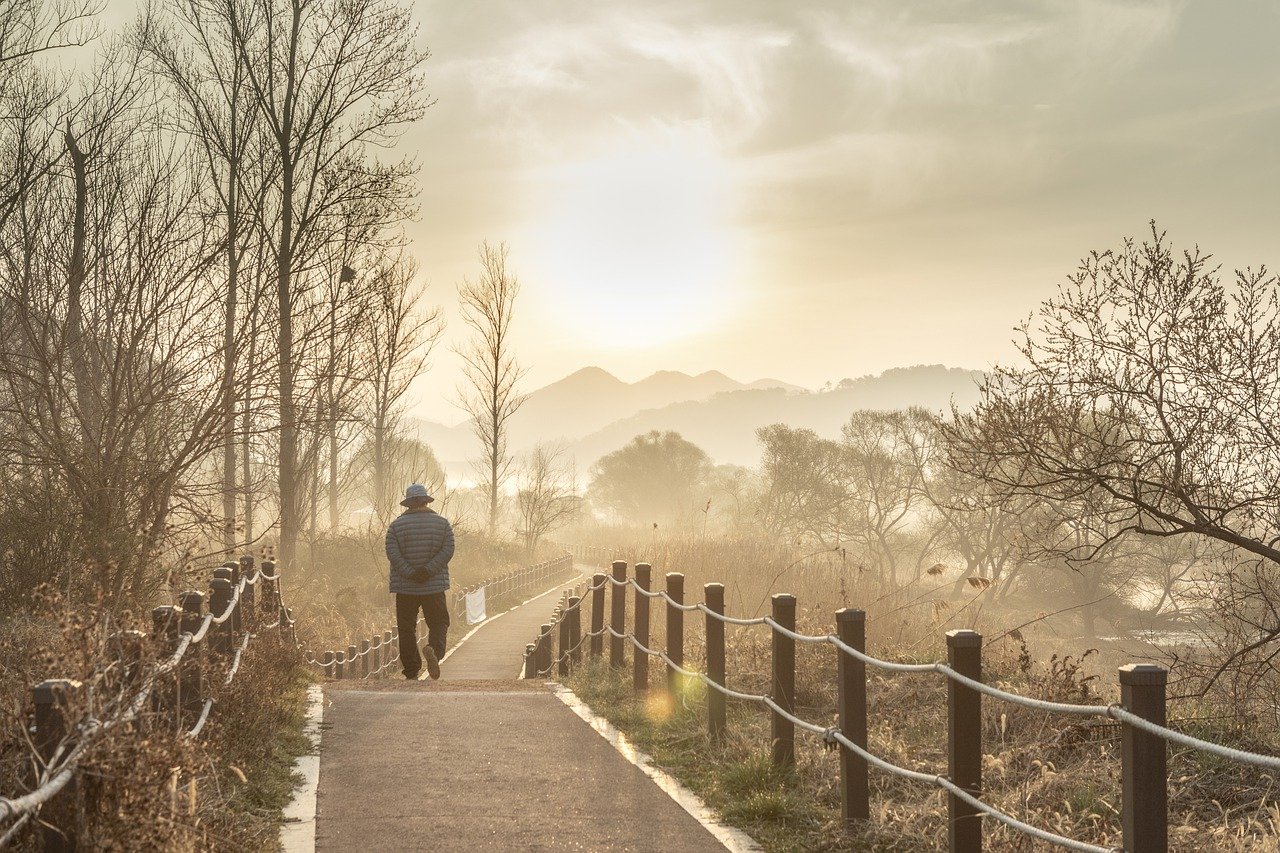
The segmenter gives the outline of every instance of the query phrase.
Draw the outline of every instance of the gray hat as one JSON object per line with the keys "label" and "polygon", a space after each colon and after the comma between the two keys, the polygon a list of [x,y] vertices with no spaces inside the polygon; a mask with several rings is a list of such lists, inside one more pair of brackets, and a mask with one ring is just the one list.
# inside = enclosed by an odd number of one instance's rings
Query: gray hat
{"label": "gray hat", "polygon": [[434,497],[429,494],[425,486],[421,484],[415,483],[409,486],[406,490],[404,500],[401,501],[401,506],[408,507],[425,504],[434,501]]}

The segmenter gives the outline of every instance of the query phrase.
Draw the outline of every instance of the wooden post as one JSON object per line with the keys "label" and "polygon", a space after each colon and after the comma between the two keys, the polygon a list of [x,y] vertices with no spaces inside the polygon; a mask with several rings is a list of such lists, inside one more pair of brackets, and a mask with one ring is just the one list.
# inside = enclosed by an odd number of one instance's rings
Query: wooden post
{"label": "wooden post", "polygon": [[280,606],[280,594],[276,573],[275,562],[264,560],[261,565],[263,589],[260,604],[264,617],[271,618],[277,614]]}
{"label": "wooden post", "polygon": [[[171,656],[179,640],[181,623],[181,609],[171,605],[162,605],[152,609],[152,637],[162,659]],[[153,689],[151,696],[153,710],[160,711],[179,710],[179,689],[181,664],[179,669],[168,675]]]}
{"label": "wooden post", "polygon": [[536,666],[535,675],[539,678],[549,678],[551,674],[552,653],[551,648],[551,633],[552,627],[551,623],[545,623],[540,626],[536,647]]}
{"label": "wooden post", "polygon": [[572,644],[570,633],[569,613],[562,612],[558,621],[558,636],[559,650],[557,668],[558,675],[563,678],[569,674],[570,667],[569,652]]}
{"label": "wooden post", "polygon": [[[683,667],[684,661],[683,611],[668,602],[666,609],[666,650],[667,656],[673,664]],[[684,575],[680,573],[667,573],[665,577],[665,588],[668,596],[678,604],[684,604]],[[673,708],[680,689],[680,675],[673,667],[667,666],[667,697]]]}
{"label": "wooden post", "polygon": [[[246,584],[243,601],[245,606],[243,613],[244,618],[247,624],[253,624],[257,614],[256,593],[255,584]],[[250,555],[243,555],[238,560],[240,576],[247,579],[252,578],[254,574],[254,557]]]}
{"label": "wooden post", "polygon": [[[634,568],[637,587],[634,598],[634,625],[633,632],[637,642],[647,648],[650,644],[650,598],[645,594],[651,590],[651,566],[647,563],[637,563]],[[637,649],[633,657],[633,690],[639,693],[647,692],[649,685],[649,655]]]}
{"label": "wooden post", "polygon": [[345,676],[346,664],[345,654],[340,651],[334,654],[334,660],[333,677],[338,680],[342,680]]}
{"label": "wooden post", "polygon": [[526,644],[524,659],[524,666],[523,679],[530,680],[536,678],[536,669],[537,647],[535,643]]}
{"label": "wooden post", "polygon": [[571,645],[570,659],[571,671],[581,660],[582,656],[581,643],[582,639],[581,624],[581,612],[583,600],[579,595],[570,596],[569,628]]}
{"label": "wooden post", "polygon": [[[773,629],[772,634],[772,684],[771,697],[781,708],[790,713],[795,714],[795,640]],[[771,756],[774,767],[789,768],[795,765],[794,735],[794,724],[776,711],[771,716]],[[772,596],[772,619],[783,627],[794,631],[796,622],[796,599],[793,595],[782,593]]]}
{"label": "wooden post", "polygon": [[[707,677],[724,687],[726,679],[725,642],[725,624],[708,613],[705,617],[706,655]],[[714,742],[723,741],[727,723],[726,696],[714,688],[708,687],[707,697],[708,717],[708,732]],[[712,583],[704,585],[704,602],[708,610],[719,615],[724,615],[724,588],[722,584]]]}
{"label": "wooden post", "polygon": [[[35,713],[34,745],[42,764],[47,767],[54,757],[55,752],[70,732],[70,705],[82,686],[79,681],[64,679],[48,679],[32,688]],[[75,851],[78,845],[72,831],[75,824],[74,793],[77,783],[74,779],[41,810],[41,850],[59,853]],[[62,756],[72,747],[67,743]]]}
{"label": "wooden post", "polygon": [[335,654],[331,651],[325,651],[322,658],[323,670],[326,677],[332,679],[336,677],[335,672]]}
{"label": "wooden post", "polygon": [[[1122,820],[1124,849],[1130,853],[1165,853],[1168,849],[1167,811],[1167,744],[1164,739],[1123,722],[1121,726],[1122,770]],[[1120,667],[1121,705],[1133,714],[1162,726],[1166,725],[1166,696],[1167,670],[1160,666],[1148,664],[1129,664]]]}
{"label": "wooden post", "polygon": [[[867,700],[865,663],[846,653],[838,651],[838,689],[839,727],[844,736],[863,749],[867,749]],[[840,753],[842,817],[848,829],[856,822],[869,820],[869,788],[868,765],[865,759],[842,745]],[[837,636],[845,644],[861,652],[865,652],[865,611],[843,608],[836,612]]]}
{"label": "wooden post", "polygon": [[358,677],[359,673],[359,665],[357,656],[358,650],[357,646],[353,644],[348,646],[346,654],[346,660],[347,664],[345,674],[346,679],[353,679]]}
{"label": "wooden post", "polygon": [[[246,594],[242,591],[239,597],[234,599],[233,610],[233,615],[231,619],[232,631],[237,635],[243,632],[243,611],[242,606]],[[240,567],[240,562],[231,560],[224,563],[223,567],[230,570],[230,579],[232,586],[232,592],[233,598],[241,580]]]}
{"label": "wooden post", "polygon": [[[185,713],[199,715],[204,703],[202,676],[203,643],[193,644],[189,645],[179,670],[179,692],[182,709]],[[203,613],[204,595],[197,591],[186,591],[179,595],[179,605],[181,609],[180,628],[181,633],[194,635],[203,624]]]}
{"label": "wooden post", "polygon": [[[230,580],[224,577],[215,577],[210,584],[209,612],[219,618],[226,614],[229,607],[231,592]],[[231,623],[229,619],[219,624],[210,625],[210,647],[212,651],[222,654],[229,654],[233,643]]]}
{"label": "wooden post", "polygon": [[398,648],[396,644],[397,635],[395,631],[389,630],[383,632],[383,639],[384,647],[388,649],[384,663],[388,664],[397,661],[399,656]]}
{"label": "wooden post", "polygon": [[[610,623],[612,630],[620,634],[625,634],[625,627],[626,587],[617,583],[611,583],[611,616]],[[613,668],[622,668],[625,664],[625,646],[626,640],[611,633],[610,638],[610,663]],[[612,566],[612,577],[614,581],[625,581],[627,574],[627,563],[623,561],[613,561]]]}
{"label": "wooden post", "polygon": [[[952,782],[976,798],[981,795],[981,760],[982,754],[981,693],[948,678],[948,775]],[[979,853],[982,848],[982,813],[949,792],[948,797],[949,825],[949,850],[953,853]],[[981,653],[982,649],[982,636],[971,630],[960,629],[947,631],[948,664],[957,672],[976,681],[982,681]]]}
{"label": "wooden post", "polygon": [[360,643],[360,659],[359,674],[361,678],[366,678],[370,672],[370,643],[368,639],[362,639]]}
{"label": "wooden post", "polygon": [[595,573],[593,577],[591,627],[590,655],[594,658],[602,657],[603,649],[604,605],[606,576],[602,573]]}

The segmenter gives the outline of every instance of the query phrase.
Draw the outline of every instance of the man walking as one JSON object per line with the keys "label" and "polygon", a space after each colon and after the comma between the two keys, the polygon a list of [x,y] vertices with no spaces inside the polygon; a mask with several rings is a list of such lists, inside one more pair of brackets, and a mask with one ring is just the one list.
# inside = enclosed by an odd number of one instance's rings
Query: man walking
{"label": "man walking", "polygon": [[[428,506],[434,499],[422,484],[409,485],[401,505],[407,509],[391,523],[386,533],[385,548],[390,565],[390,592],[395,595],[400,658],[406,679],[417,680],[424,660],[429,677],[440,679],[440,660],[444,655],[450,618],[446,592],[450,586],[448,564],[454,552],[454,536],[450,523]],[[423,613],[428,629],[428,644],[419,654],[416,631],[419,608]]]}

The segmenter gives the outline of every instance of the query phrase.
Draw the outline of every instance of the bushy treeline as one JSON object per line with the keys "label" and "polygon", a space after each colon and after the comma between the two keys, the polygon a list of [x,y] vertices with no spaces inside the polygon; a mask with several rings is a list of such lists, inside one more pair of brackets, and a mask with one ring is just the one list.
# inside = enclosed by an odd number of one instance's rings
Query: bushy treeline
{"label": "bushy treeline", "polygon": [[172,0],[145,5],[140,17],[109,37],[101,36],[95,0],[18,0],[0,7],[0,577],[0,599],[11,603],[47,581],[74,598],[134,599],[176,579],[188,557],[255,547],[269,536],[285,564],[295,559],[299,540],[364,507],[375,517],[390,511],[403,480],[441,478],[433,456],[399,429],[403,397],[439,331],[436,312],[425,308],[400,228],[414,213],[417,163],[394,149],[400,133],[429,107],[422,76],[423,51],[407,8],[391,0]]}

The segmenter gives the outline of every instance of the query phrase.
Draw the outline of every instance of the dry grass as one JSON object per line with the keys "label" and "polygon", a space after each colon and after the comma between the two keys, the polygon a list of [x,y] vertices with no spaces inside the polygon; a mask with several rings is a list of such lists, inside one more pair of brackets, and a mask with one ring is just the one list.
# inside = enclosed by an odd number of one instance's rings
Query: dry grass
{"label": "dry grass", "polygon": [[[735,825],[742,827],[771,850],[914,850],[946,847],[946,804],[941,792],[872,770],[872,821],[847,834],[840,823],[837,755],[803,732],[797,732],[797,766],[794,774],[780,774],[768,764],[769,716],[756,706],[730,707],[730,735],[724,744],[710,744],[705,733],[705,687],[688,685],[675,707],[631,695],[629,665],[621,676],[605,667],[590,667],[572,677],[570,686]],[[929,661],[945,657],[941,634],[948,627],[974,627],[998,634],[999,616],[989,611],[983,622],[965,624],[964,617],[977,614],[963,599],[946,608],[902,606],[914,596],[910,591],[885,591],[831,554],[800,559],[783,549],[755,551],[755,543],[665,542],[627,555],[652,561],[656,579],[669,566],[678,566],[686,576],[686,601],[701,601],[701,583],[724,582],[729,613],[748,616],[766,612],[769,593],[787,591],[800,600],[799,630],[809,633],[829,633],[835,608],[867,601],[869,645],[874,653],[892,660]],[[1101,844],[1119,844],[1119,729],[1115,724],[1046,714],[988,699],[984,701],[984,800],[1023,820],[1066,836]],[[1275,775],[1175,748],[1169,753],[1171,849],[1206,851],[1280,850],[1280,815]],[[883,675],[869,673],[871,751],[900,766],[933,773],[946,771],[945,681],[938,675]],[[1081,648],[1071,655],[1034,653],[1018,636],[990,646],[984,657],[985,680],[1020,694],[1058,701],[1097,703],[1116,700],[1113,671],[1095,652]],[[1275,753],[1280,737],[1211,699],[1170,703],[1169,716],[1196,735],[1248,749]],[[797,651],[797,705],[801,717],[825,726],[835,724],[835,651],[828,647],[801,644]],[[727,628],[728,683],[736,690],[768,693],[771,655],[767,628]],[[988,849],[1020,852],[1047,848],[988,819],[985,830]],[[686,665],[701,670],[705,661],[702,614],[685,615]],[[664,648],[665,606],[654,604],[650,646]],[[665,676],[657,663],[651,665],[651,682],[656,688]],[[627,627],[633,625],[632,596],[628,596]]]}
{"label": "dry grass", "polygon": [[[292,760],[309,746],[302,735],[305,689],[309,682],[296,651],[267,632],[251,642],[233,684],[222,687],[224,664],[211,658],[204,662],[204,678],[218,702],[200,739],[184,738],[172,713],[148,709],[136,723],[119,726],[85,753],[74,789],[64,790],[40,816],[60,828],[73,828],[81,849],[274,850],[283,808],[293,791]],[[0,627],[0,778],[6,778],[5,795],[21,793],[33,783],[32,751],[24,734],[32,719],[30,686],[48,677],[73,678],[83,685],[69,712],[73,719],[111,714],[113,696],[131,695],[137,686],[124,683],[106,651],[106,636],[121,627],[139,627],[127,615],[82,609],[69,612],[50,599],[33,612],[9,615]],[[15,842],[16,849],[40,849],[40,827],[32,821]]]}

